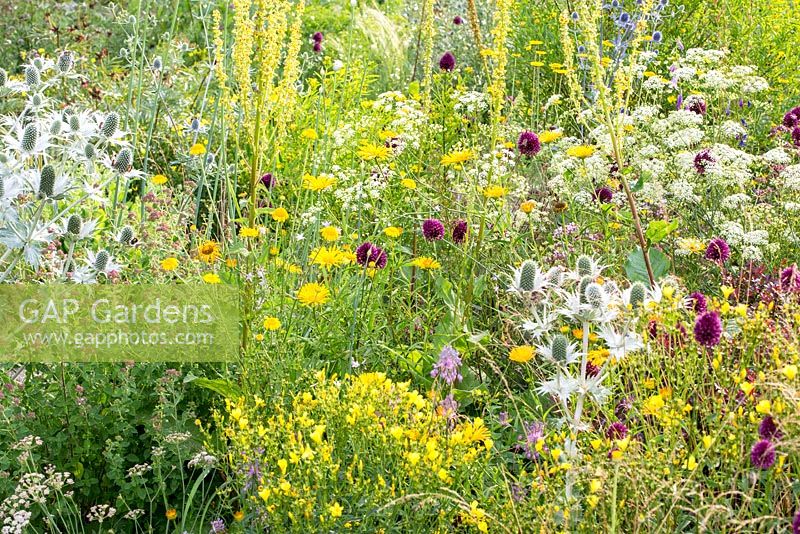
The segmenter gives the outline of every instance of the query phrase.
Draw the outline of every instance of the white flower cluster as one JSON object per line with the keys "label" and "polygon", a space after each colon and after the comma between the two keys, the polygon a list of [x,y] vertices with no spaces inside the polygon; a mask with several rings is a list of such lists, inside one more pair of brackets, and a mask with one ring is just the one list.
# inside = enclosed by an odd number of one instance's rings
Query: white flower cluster
{"label": "white flower cluster", "polygon": [[[93,282],[99,274],[109,275],[120,268],[106,250],[94,251],[77,248],[78,244],[89,243],[99,226],[95,220],[82,220],[82,213],[103,206],[109,201],[106,192],[112,182],[118,180],[123,188],[142,173],[133,169],[134,153],[120,127],[121,118],[116,112],[104,113],[77,109],[49,95],[68,86],[66,81],[80,78],[72,73],[74,58],[66,51],[56,63],[36,57],[24,67],[25,75],[24,90],[30,95],[24,102],[17,99],[19,82],[7,82],[0,95],[9,98],[8,107],[22,104],[18,114],[0,118],[0,254],[0,282],[12,279],[22,265],[26,264],[34,270],[43,269],[50,279],[69,279],[80,282]],[[68,255],[58,254],[55,243],[65,243],[69,251]],[[86,264],[79,266],[76,259],[82,255]]]}
{"label": "white flower cluster", "polygon": [[[520,329],[535,348],[535,353],[540,360],[538,367],[551,370],[551,377],[541,382],[537,389],[540,394],[550,396],[558,403],[562,416],[561,423],[567,425],[574,434],[586,428],[581,418],[587,399],[603,405],[611,392],[603,384],[610,365],[643,348],[643,340],[634,330],[635,319],[627,315],[628,310],[644,305],[656,298],[643,284],[637,283],[622,291],[616,283],[601,277],[603,268],[597,261],[587,256],[580,256],[574,270],[567,271],[554,267],[545,272],[534,262],[529,260],[513,271],[508,291],[517,296],[522,305],[520,312]],[[590,360],[589,337],[594,331],[605,343],[608,354],[602,361]],[[573,342],[559,331],[561,326],[581,329],[582,343]],[[570,454],[578,453],[573,441]]]}

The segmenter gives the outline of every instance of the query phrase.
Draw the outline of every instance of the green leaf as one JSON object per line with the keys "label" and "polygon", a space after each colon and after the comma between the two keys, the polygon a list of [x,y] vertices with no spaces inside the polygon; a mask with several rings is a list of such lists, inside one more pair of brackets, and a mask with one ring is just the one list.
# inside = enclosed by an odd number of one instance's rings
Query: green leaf
{"label": "green leaf", "polygon": [[[630,281],[638,281],[649,284],[649,280],[643,254],[640,247],[629,254],[625,265],[626,273]],[[664,253],[659,250],[654,248],[649,248],[649,257],[654,277],[657,280],[664,277],[669,271],[670,267],[670,260]]]}
{"label": "green leaf", "polygon": [[183,383],[190,382],[198,386],[215,392],[227,398],[234,399],[239,399],[242,395],[241,389],[235,384],[225,379],[209,379],[197,377],[191,377],[187,376]]}
{"label": "green leaf", "polygon": [[642,172],[640,176],[638,181],[631,186],[631,191],[633,192],[637,192],[641,190],[649,177],[649,174],[645,172]]}
{"label": "green leaf", "polygon": [[679,223],[677,220],[670,222],[662,220],[657,220],[649,222],[645,235],[649,242],[655,244],[661,241],[677,228]]}

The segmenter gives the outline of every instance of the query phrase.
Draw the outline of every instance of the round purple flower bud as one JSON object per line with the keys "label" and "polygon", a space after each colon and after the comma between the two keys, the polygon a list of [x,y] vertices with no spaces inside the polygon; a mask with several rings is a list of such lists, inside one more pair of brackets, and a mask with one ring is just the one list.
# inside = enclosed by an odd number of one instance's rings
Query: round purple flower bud
{"label": "round purple flower bud", "polygon": [[760,438],[767,440],[779,440],[782,436],[782,432],[778,430],[777,425],[774,420],[770,415],[764,417],[759,425],[758,432]]}
{"label": "round purple flower bud", "polygon": [[312,47],[314,52],[317,53],[321,53],[322,49],[322,44],[319,42],[314,42],[313,47]]}
{"label": "round purple flower bud", "polygon": [[716,346],[721,341],[722,327],[721,320],[718,312],[715,311],[711,312],[706,312],[700,315],[695,322],[694,331],[694,335],[697,342],[702,345],[709,348]]}
{"label": "round purple flower bud", "polygon": [[453,20],[453,24],[459,26],[457,25],[462,25],[464,21],[463,21],[462,17],[458,16],[455,16]]}
{"label": "round purple flower bud", "polygon": [[716,262],[725,263],[730,257],[730,247],[724,239],[720,238],[715,238],[710,241],[705,253],[705,258]]}
{"label": "round purple flower bud", "polygon": [[794,518],[792,522],[792,534],[800,534],[800,510],[799,510],[794,517]]}
{"label": "round purple flower bud", "polygon": [[517,144],[517,147],[520,153],[528,157],[535,156],[541,149],[541,143],[536,133],[526,130],[520,133]]}
{"label": "round purple flower bud", "polygon": [[602,203],[610,203],[613,198],[613,192],[610,188],[606,187],[602,187],[595,189],[594,194],[595,199]]}
{"label": "round purple flower bud", "polygon": [[764,470],[769,469],[774,464],[776,455],[774,446],[770,441],[763,439],[754,444],[751,450],[750,455],[751,462],[754,467]]}
{"label": "round purple flower bud", "polygon": [[457,220],[454,225],[452,232],[452,238],[454,243],[460,244],[464,242],[466,238],[468,231],[468,223],[464,220]]}
{"label": "round purple flower bud", "polygon": [[628,432],[628,427],[623,423],[618,421],[611,424],[608,428],[606,432],[606,436],[610,439],[623,439],[627,436]]}
{"label": "round purple flower bud", "polygon": [[316,31],[312,36],[313,41],[316,43],[320,43],[323,41],[324,37],[323,33],[319,31]]}
{"label": "round purple flower bud", "polygon": [[444,235],[444,226],[440,220],[436,219],[428,219],[423,222],[422,227],[422,231],[425,238],[429,241],[441,240]]}
{"label": "round purple flower bud", "polygon": [[372,266],[376,268],[381,269],[385,267],[387,263],[387,255],[385,251],[379,247],[369,242],[363,242],[356,250],[356,260],[359,265],[365,266]]}
{"label": "round purple flower bud", "polygon": [[450,71],[454,70],[456,61],[455,57],[450,51],[446,51],[441,57],[439,62],[439,66],[441,70],[446,71]]}
{"label": "round purple flower bud", "polygon": [[707,299],[703,293],[697,291],[690,294],[689,297],[690,304],[693,310],[698,313],[704,313],[707,309]]}
{"label": "round purple flower bud", "polygon": [[703,150],[696,155],[694,159],[694,165],[695,169],[698,174],[705,174],[708,165],[715,163],[715,159],[711,156],[710,151],[706,149],[707,150]]}
{"label": "round purple flower bud", "polygon": [[272,174],[270,173],[266,173],[260,178],[260,182],[268,189],[270,189],[276,185],[276,181]]}
{"label": "round purple flower bud", "polygon": [[800,270],[796,264],[794,264],[781,271],[780,278],[780,286],[783,291],[792,292],[796,292],[800,291]]}
{"label": "round purple flower bud", "polygon": [[791,135],[793,146],[800,146],[800,126],[797,126],[792,129]]}

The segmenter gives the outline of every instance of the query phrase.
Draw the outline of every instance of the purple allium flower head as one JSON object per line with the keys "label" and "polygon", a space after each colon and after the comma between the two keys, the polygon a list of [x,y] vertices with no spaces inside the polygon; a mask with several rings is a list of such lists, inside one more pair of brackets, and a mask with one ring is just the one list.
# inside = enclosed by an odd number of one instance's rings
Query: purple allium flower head
{"label": "purple allium flower head", "polygon": [[450,51],[446,51],[441,57],[439,62],[439,66],[441,70],[446,71],[453,71],[455,67],[456,60],[454,55]]}
{"label": "purple allium flower head", "polygon": [[721,319],[717,311],[702,313],[696,320],[694,328],[694,335],[697,342],[702,345],[709,348],[716,346],[721,341],[722,327]]}
{"label": "purple allium flower head", "polygon": [[800,146],[800,126],[797,126],[792,129],[791,134],[792,142],[794,146]]}
{"label": "purple allium flower head", "polygon": [[460,219],[455,222],[452,232],[452,238],[454,243],[460,244],[464,242],[466,238],[468,231],[468,225],[466,221]]}
{"label": "purple allium flower head", "polygon": [[211,532],[214,534],[224,533],[226,529],[224,520],[220,518],[211,521]]}
{"label": "purple allium flower head", "polygon": [[379,247],[369,242],[363,242],[356,250],[356,260],[359,265],[366,266],[374,266],[375,268],[382,269],[387,265],[387,255],[385,251]]}
{"label": "purple allium flower head", "polygon": [[792,522],[792,534],[800,534],[800,511],[799,509],[797,513],[796,513]]}
{"label": "purple allium flower head", "polygon": [[263,185],[268,189],[270,189],[275,186],[276,182],[275,179],[271,173],[265,173],[261,178],[260,180]]}
{"label": "purple allium flower head", "polygon": [[689,301],[691,306],[694,311],[698,313],[704,313],[707,309],[707,299],[703,293],[696,291],[689,295]]}
{"label": "purple allium flower head", "polygon": [[518,437],[519,440],[523,442],[522,449],[524,450],[526,458],[530,459],[534,459],[538,457],[538,453],[536,449],[536,445],[537,441],[544,438],[544,423],[540,422],[533,422],[531,423],[523,423],[524,435]]}
{"label": "purple allium flower head", "polygon": [[783,120],[783,125],[788,128],[792,128],[800,124],[800,107],[795,107],[784,115]]}
{"label": "purple allium flower head", "polygon": [[708,165],[716,162],[717,161],[713,158],[708,149],[706,149],[701,151],[695,156],[694,161],[694,165],[695,169],[698,174],[705,174]]}
{"label": "purple allium flower head", "polygon": [[442,348],[438,359],[431,372],[431,377],[435,378],[439,378],[445,383],[450,386],[464,378],[460,373],[460,368],[462,361],[457,350],[448,344]]}
{"label": "purple allium flower head", "polygon": [[606,187],[602,187],[595,189],[594,194],[595,199],[602,203],[608,203],[612,201],[613,197],[613,192],[610,188]]}
{"label": "purple allium flower head", "polygon": [[780,284],[781,290],[789,292],[796,292],[800,291],[800,270],[796,264],[794,264],[781,271],[780,278]]}
{"label": "purple allium flower head", "polygon": [[315,53],[321,53],[322,51],[322,43],[320,42],[314,42],[312,48]]}
{"label": "purple allium flower head", "polygon": [[766,415],[759,424],[758,433],[760,438],[767,440],[779,440],[782,436],[782,432],[777,427],[777,425],[774,420],[770,415]]}
{"label": "purple allium flower head", "polygon": [[725,263],[730,257],[730,247],[724,239],[720,238],[714,238],[709,243],[705,253],[705,258],[716,262]]}
{"label": "purple allium flower head", "polygon": [[699,98],[692,98],[690,102],[687,104],[686,109],[699,115],[705,115],[707,108],[705,101]]}
{"label": "purple allium flower head", "polygon": [[457,16],[454,17],[453,21],[452,21],[454,25],[462,25],[464,21],[463,21],[462,17],[461,17],[457,15]]}
{"label": "purple allium flower head", "polygon": [[623,439],[627,436],[628,432],[628,427],[623,423],[618,421],[611,424],[608,428],[606,432],[606,436],[610,439]]}
{"label": "purple allium flower head", "polygon": [[774,464],[776,455],[774,445],[769,440],[763,439],[754,444],[751,450],[750,455],[751,462],[754,467],[764,470],[769,469]]}
{"label": "purple allium flower head", "polygon": [[424,221],[422,225],[422,231],[425,238],[429,241],[441,240],[444,235],[444,226],[440,220],[431,218]]}
{"label": "purple allium flower head", "polygon": [[319,31],[316,31],[312,36],[313,41],[316,43],[320,43],[323,41],[324,37],[323,33]]}
{"label": "purple allium flower head", "polygon": [[536,133],[528,130],[524,130],[519,135],[517,143],[517,147],[520,153],[528,157],[531,157],[537,154],[541,149],[541,143]]}

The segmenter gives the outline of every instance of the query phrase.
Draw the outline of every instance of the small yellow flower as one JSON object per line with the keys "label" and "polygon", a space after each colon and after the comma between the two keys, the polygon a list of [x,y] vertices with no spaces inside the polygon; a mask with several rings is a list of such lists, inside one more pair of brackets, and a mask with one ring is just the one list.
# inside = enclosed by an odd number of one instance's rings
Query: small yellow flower
{"label": "small yellow flower", "polygon": [[384,234],[389,237],[392,238],[398,238],[403,233],[403,229],[399,227],[391,226],[388,227],[384,229]]}
{"label": "small yellow flower", "polygon": [[548,130],[539,134],[538,136],[541,143],[548,143],[553,142],[559,139],[563,136],[563,132],[555,130]]}
{"label": "small yellow flower", "polygon": [[724,285],[720,288],[724,298],[725,299],[727,300],[734,291],[734,288],[729,286]]}
{"label": "small yellow flower", "polygon": [[472,150],[467,149],[467,150],[454,151],[443,156],[440,163],[445,166],[449,166],[460,165],[472,159],[475,155]]}
{"label": "small yellow flower", "polygon": [[698,464],[694,455],[690,455],[686,462],[684,464],[684,468],[690,471],[694,471],[697,468]]}
{"label": "small yellow flower", "polygon": [[163,259],[160,264],[162,269],[165,271],[173,271],[178,267],[179,263],[177,259],[173,257]]}
{"label": "small yellow flower", "polygon": [[208,284],[219,284],[221,281],[220,277],[217,274],[213,273],[207,273],[202,276],[203,281]]}
{"label": "small yellow flower", "polygon": [[499,185],[493,185],[485,188],[482,194],[487,198],[491,198],[496,199],[504,196],[507,192],[506,188]]}
{"label": "small yellow flower", "polygon": [[343,512],[343,508],[339,503],[335,502],[329,506],[328,510],[332,518],[337,518],[341,517]]}
{"label": "small yellow flower", "polygon": [[312,140],[317,140],[319,137],[315,129],[311,128],[307,128],[309,129],[304,129],[301,133],[301,137],[305,139]]}
{"label": "small yellow flower", "polygon": [[320,231],[321,236],[325,241],[332,242],[338,240],[341,234],[340,230],[338,228],[331,226],[324,226]]}
{"label": "small yellow flower", "polygon": [[202,155],[206,153],[206,148],[204,144],[200,143],[195,143],[189,150],[189,155],[192,156],[197,156]]}
{"label": "small yellow flower", "polygon": [[432,258],[428,257],[420,257],[416,258],[412,261],[412,265],[421,269],[426,270],[433,270],[441,268],[441,264],[436,260]]}
{"label": "small yellow flower", "polygon": [[157,174],[159,175],[154,175],[151,179],[152,183],[156,185],[161,185],[166,184],[168,180],[166,176],[162,174]]}
{"label": "small yellow flower", "polygon": [[178,514],[177,515],[177,510],[173,508],[171,508],[167,510],[165,514],[166,518],[170,521],[175,520]]}
{"label": "small yellow flower", "polygon": [[590,481],[589,486],[590,493],[595,493],[599,492],[602,488],[603,485],[601,480],[597,479],[594,479]]}
{"label": "small yellow flower", "polygon": [[643,408],[643,413],[646,415],[654,415],[658,413],[665,405],[664,399],[659,393],[648,398],[645,402]]}
{"label": "small yellow flower", "polygon": [[364,161],[381,160],[388,158],[390,154],[390,149],[383,145],[378,145],[363,141],[362,141],[357,152],[358,157]]}
{"label": "small yellow flower", "polygon": [[330,291],[323,285],[316,283],[307,283],[299,289],[296,296],[299,301],[304,305],[311,307],[323,305],[330,300]]}
{"label": "small yellow flower", "polygon": [[234,512],[233,517],[234,521],[239,522],[243,520],[245,515],[243,511],[241,510],[236,510],[238,511]]}
{"label": "small yellow flower", "polygon": [[595,147],[590,145],[578,145],[569,148],[566,152],[568,156],[575,157],[580,159],[584,159],[589,157],[595,153]]}
{"label": "small yellow flower", "polygon": [[798,373],[798,369],[797,365],[791,364],[783,367],[782,372],[787,379],[792,380],[796,377]]}
{"label": "small yellow flower", "polygon": [[591,508],[595,508],[599,502],[599,497],[595,495],[588,495],[586,499],[587,503]]}
{"label": "small yellow flower", "polygon": [[532,201],[528,200],[523,202],[520,205],[520,209],[523,213],[530,214],[536,206],[536,203]]}
{"label": "small yellow flower", "polygon": [[317,192],[321,191],[335,185],[336,181],[336,178],[330,175],[325,174],[315,177],[307,173],[303,178],[303,187],[306,189]]}
{"label": "small yellow flower", "polygon": [[403,187],[411,190],[415,190],[417,186],[416,182],[414,180],[409,178],[404,178],[406,179],[402,179],[400,183]]}
{"label": "small yellow flower", "polygon": [[263,322],[264,328],[269,331],[275,331],[281,328],[282,324],[280,320],[276,317],[270,317],[265,318]]}
{"label": "small yellow flower", "polygon": [[210,264],[215,262],[220,256],[219,246],[217,242],[213,241],[207,241],[198,247],[198,257],[203,261]]}
{"label": "small yellow flower", "polygon": [[258,237],[260,231],[256,228],[242,227],[239,232],[239,236],[243,238],[251,238]]}
{"label": "small yellow flower", "polygon": [[271,216],[273,220],[283,223],[290,217],[286,209],[282,207],[278,207],[272,212]]}
{"label": "small yellow flower", "polygon": [[524,345],[513,348],[509,353],[509,360],[519,363],[525,363],[529,361],[534,357],[535,351],[534,347],[527,345]]}
{"label": "small yellow flower", "polygon": [[763,399],[757,403],[756,407],[756,411],[761,414],[768,414],[771,412],[772,406],[771,402],[767,399]]}

